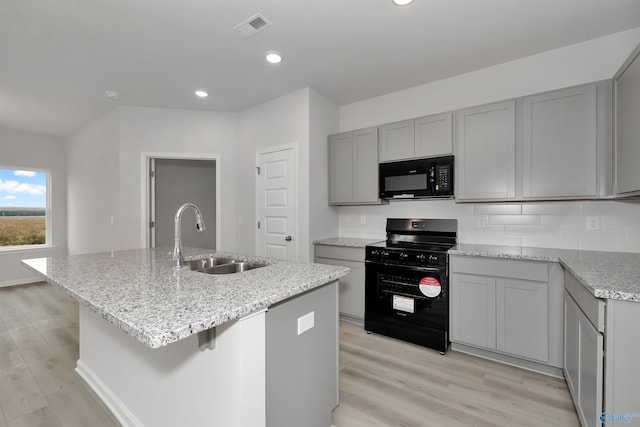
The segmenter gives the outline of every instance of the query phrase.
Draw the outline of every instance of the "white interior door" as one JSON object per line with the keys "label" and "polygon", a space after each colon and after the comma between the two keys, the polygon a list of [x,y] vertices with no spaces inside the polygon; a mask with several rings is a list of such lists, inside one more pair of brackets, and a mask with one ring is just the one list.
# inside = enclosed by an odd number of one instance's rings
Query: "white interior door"
{"label": "white interior door", "polygon": [[256,234],[256,254],[258,255],[290,260],[297,260],[297,239],[295,233],[297,229],[296,206],[296,153],[294,147],[261,152],[257,153],[256,206],[257,229]]}

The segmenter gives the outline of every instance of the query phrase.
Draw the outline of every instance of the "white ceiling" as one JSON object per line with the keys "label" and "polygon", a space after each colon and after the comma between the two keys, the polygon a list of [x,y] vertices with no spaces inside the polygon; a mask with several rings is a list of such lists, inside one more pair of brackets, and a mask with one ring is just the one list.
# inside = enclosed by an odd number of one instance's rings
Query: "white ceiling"
{"label": "white ceiling", "polygon": [[[417,0],[407,7],[396,7],[387,0],[0,0],[0,126],[62,136],[70,135],[118,104],[104,96],[105,89],[120,92],[120,105],[237,111],[264,101],[309,86],[341,105],[407,88],[631,28],[640,27],[640,0]],[[246,40],[232,27],[257,13],[264,15],[274,25]],[[278,66],[268,65],[263,54],[270,49],[283,52],[284,62]],[[197,99],[192,91],[205,88],[210,94],[207,99]]]}

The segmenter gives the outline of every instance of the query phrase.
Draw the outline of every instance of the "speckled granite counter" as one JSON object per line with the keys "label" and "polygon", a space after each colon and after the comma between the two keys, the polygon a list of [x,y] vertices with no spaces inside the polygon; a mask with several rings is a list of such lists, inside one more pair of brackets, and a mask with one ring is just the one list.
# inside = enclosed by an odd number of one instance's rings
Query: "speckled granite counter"
{"label": "speckled granite counter", "polygon": [[543,248],[461,244],[460,244],[448,251],[450,255],[474,256],[552,262],[559,262],[566,268],[597,298],[621,300],[635,302],[640,302],[640,253],[609,252]]}
{"label": "speckled granite counter", "polygon": [[326,245],[334,246],[355,247],[359,247],[363,248],[368,245],[382,241],[383,239],[352,238],[342,237],[334,237],[336,238],[331,238],[315,240],[314,239],[313,244]]}
{"label": "speckled granite counter", "polygon": [[185,259],[189,259],[208,255],[266,262],[271,265],[236,274],[212,275],[191,271],[187,268],[173,269],[169,248],[122,251],[107,253],[23,260],[24,265],[43,276],[47,282],[57,287],[100,316],[151,348],[158,348],[229,321],[268,307],[276,303],[336,280],[348,273],[348,268],[328,265],[296,263],[265,258],[250,258],[228,253],[216,253],[203,249],[185,248]]}

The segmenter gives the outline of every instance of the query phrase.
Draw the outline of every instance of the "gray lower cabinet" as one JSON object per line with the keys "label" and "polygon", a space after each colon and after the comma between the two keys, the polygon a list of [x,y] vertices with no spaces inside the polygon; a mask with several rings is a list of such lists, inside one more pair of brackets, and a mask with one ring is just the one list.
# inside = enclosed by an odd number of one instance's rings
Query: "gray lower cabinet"
{"label": "gray lower cabinet", "polygon": [[503,200],[515,198],[516,176],[516,139],[515,132],[516,124],[515,101],[511,100],[462,110],[457,112],[457,117],[456,160],[456,200]]}
{"label": "gray lower cabinet", "polygon": [[523,198],[574,197],[597,196],[597,183],[596,84],[589,84],[526,97],[523,102]]}
{"label": "gray lower cabinet", "polygon": [[349,247],[315,244],[315,262],[319,263],[349,267],[350,273],[339,280],[339,311],[343,319],[361,323],[364,319],[365,291],[365,248],[361,247]]}
{"label": "gray lower cabinet", "polygon": [[640,194],[640,169],[637,162],[640,157],[640,145],[639,141],[640,129],[640,120],[638,120],[638,111],[640,111],[640,44],[614,77],[615,85],[615,127],[616,131],[615,142],[615,193],[621,195],[631,195]]}
{"label": "gray lower cabinet", "polygon": [[[474,348],[493,353],[505,355],[512,359],[497,358],[512,362],[521,359],[532,363],[521,362],[521,365],[535,369],[543,365],[558,369],[562,367],[562,269],[559,264],[551,263],[476,257],[450,256],[451,283],[450,287],[451,305],[450,309],[451,343],[463,345],[465,349]],[[541,368],[542,371],[558,373],[551,369]]]}
{"label": "gray lower cabinet", "polygon": [[329,204],[336,205],[371,204],[376,204],[380,203],[378,192],[378,134],[377,127],[359,130],[329,136]]}
{"label": "gray lower cabinet", "polygon": [[[266,427],[296,426],[323,427],[331,425],[333,409],[338,405],[339,346],[338,341],[337,283],[334,282],[269,307],[265,317],[266,325]],[[299,318],[312,315],[313,326],[304,332],[298,333]],[[311,363],[314,369],[308,369]]]}
{"label": "gray lower cabinet", "polygon": [[597,330],[580,308],[569,293],[565,291],[565,319],[564,323],[565,331],[565,350],[564,371],[567,384],[575,404],[582,426],[593,426],[600,425],[598,418],[602,412],[602,407],[604,347],[603,333]]}
{"label": "gray lower cabinet", "polygon": [[640,303],[620,300],[602,299],[594,297],[569,271],[565,271],[564,314],[565,342],[564,359],[564,374],[582,426],[588,427],[606,425],[628,425],[638,418],[625,418],[626,415],[638,413],[638,394],[637,389],[640,378],[640,345],[637,329],[640,324]]}

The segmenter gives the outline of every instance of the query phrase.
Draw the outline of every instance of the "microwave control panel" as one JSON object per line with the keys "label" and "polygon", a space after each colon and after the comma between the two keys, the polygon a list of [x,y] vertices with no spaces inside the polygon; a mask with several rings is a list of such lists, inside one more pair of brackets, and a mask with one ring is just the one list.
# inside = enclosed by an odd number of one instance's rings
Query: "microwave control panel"
{"label": "microwave control panel", "polygon": [[448,191],[450,186],[450,182],[451,166],[449,165],[437,165],[437,181],[436,192],[444,192]]}

